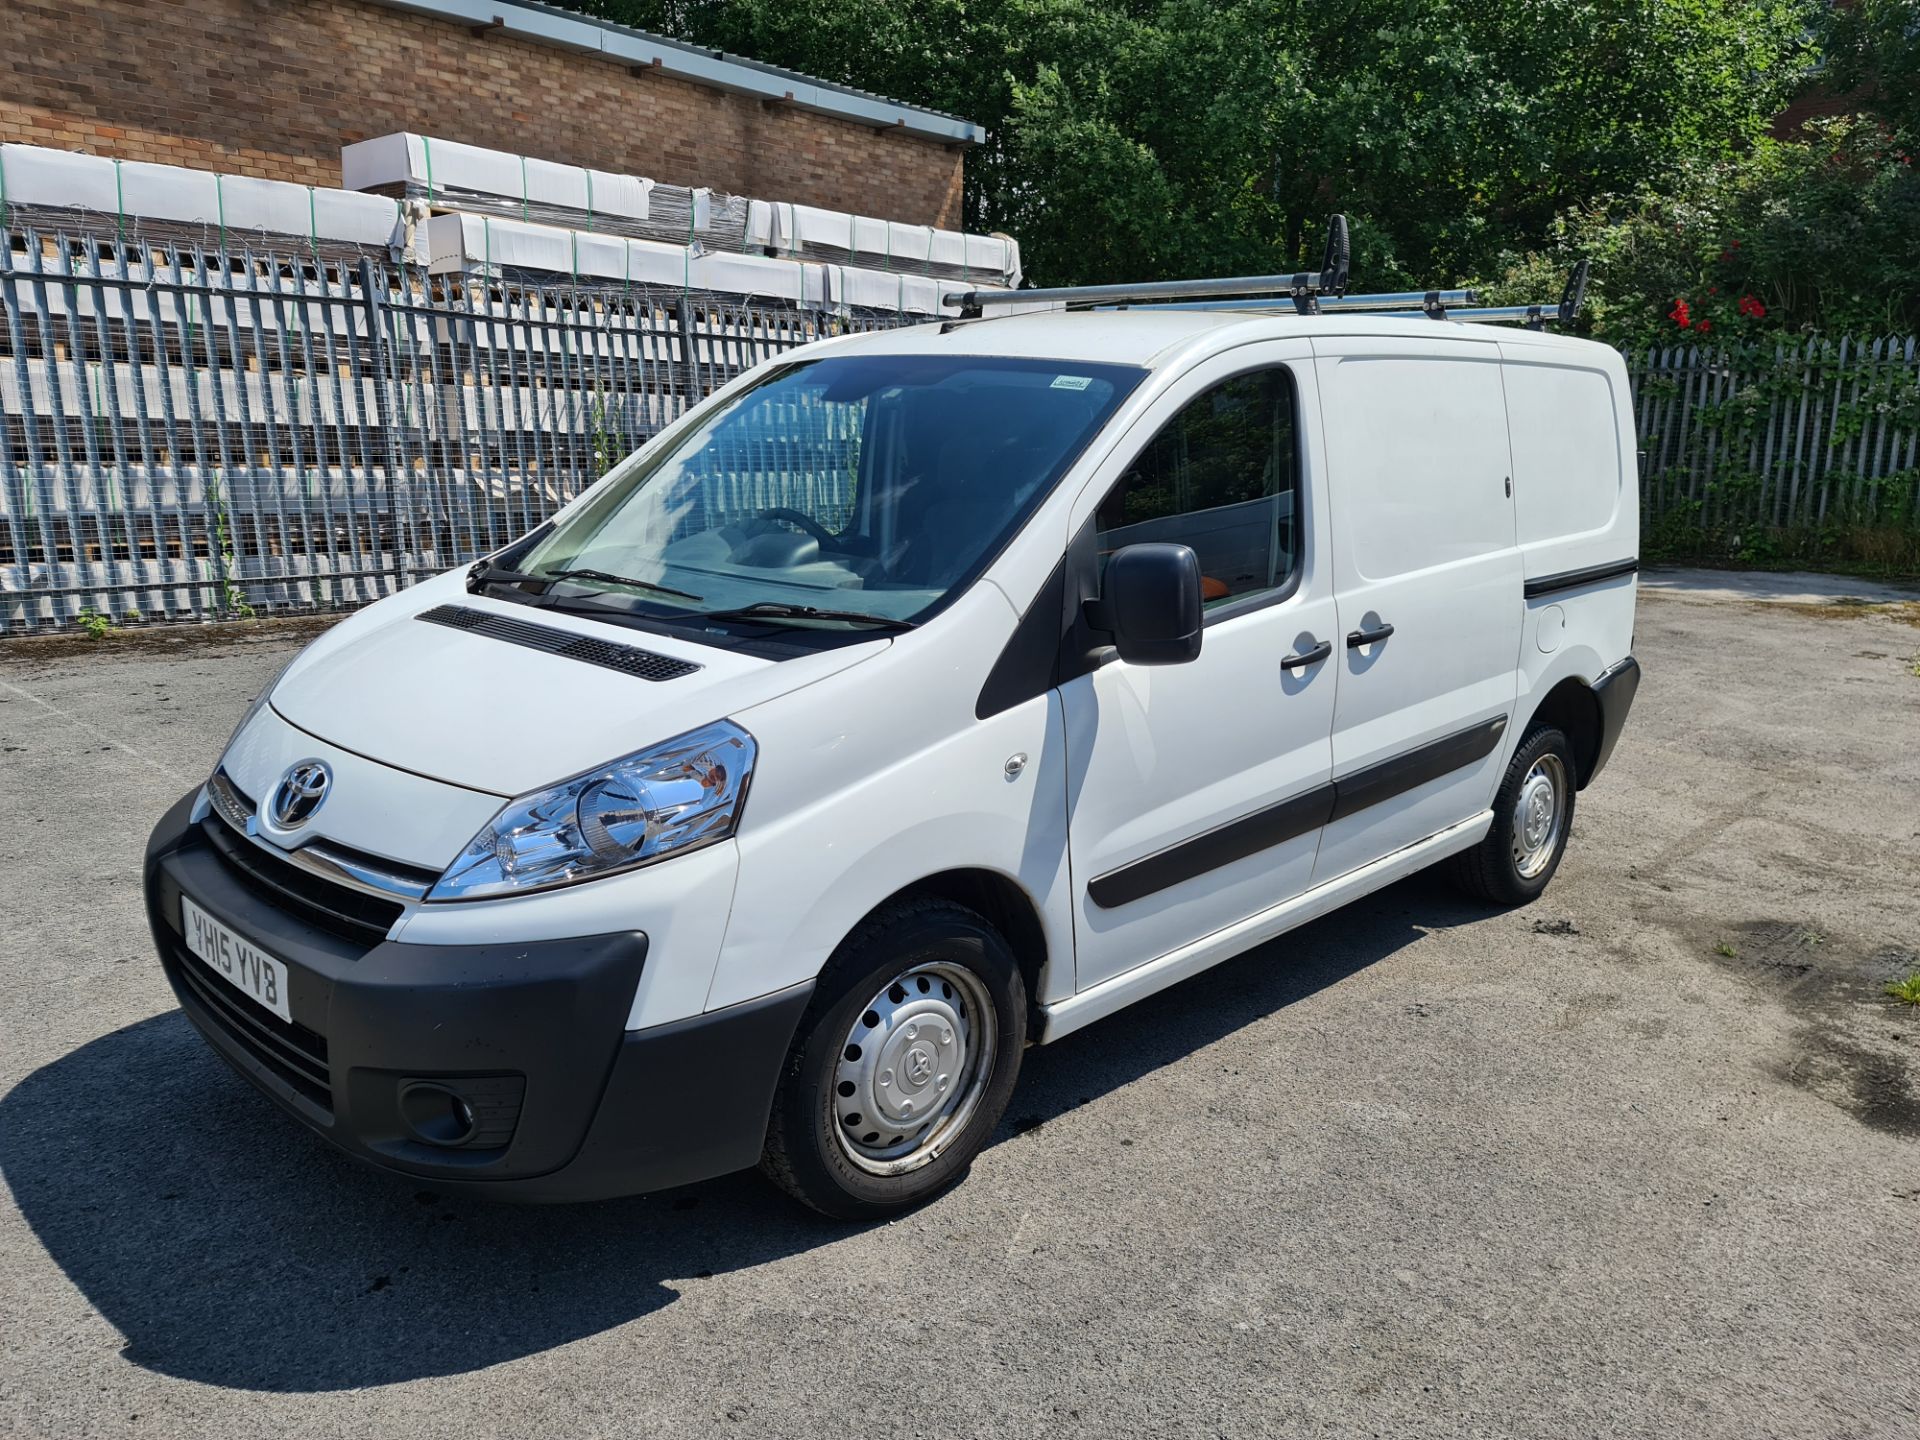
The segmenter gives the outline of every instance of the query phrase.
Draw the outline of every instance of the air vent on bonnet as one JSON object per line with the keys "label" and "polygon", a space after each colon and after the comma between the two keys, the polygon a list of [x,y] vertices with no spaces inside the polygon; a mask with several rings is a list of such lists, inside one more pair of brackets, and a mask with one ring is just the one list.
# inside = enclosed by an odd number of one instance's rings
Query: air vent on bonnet
{"label": "air vent on bonnet", "polygon": [[442,605],[419,614],[416,619],[500,640],[606,668],[649,681],[663,681],[682,677],[700,670],[699,664],[549,626],[535,624],[465,606]]}

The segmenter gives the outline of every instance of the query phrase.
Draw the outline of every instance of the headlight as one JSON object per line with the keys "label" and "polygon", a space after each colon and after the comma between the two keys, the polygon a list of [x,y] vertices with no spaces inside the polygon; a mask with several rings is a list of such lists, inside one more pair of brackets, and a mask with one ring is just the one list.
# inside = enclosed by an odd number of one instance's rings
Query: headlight
{"label": "headlight", "polygon": [[213,768],[216,772],[226,757],[227,752],[260,710],[269,704],[271,694],[286,673],[304,652],[304,647],[284,663],[263,686],[249,704],[221,750]]}
{"label": "headlight", "polygon": [[751,735],[723,720],[509,803],[471,840],[430,891],[428,901],[464,901],[554,887],[634,868],[677,852],[722,840],[734,833],[757,750]]}

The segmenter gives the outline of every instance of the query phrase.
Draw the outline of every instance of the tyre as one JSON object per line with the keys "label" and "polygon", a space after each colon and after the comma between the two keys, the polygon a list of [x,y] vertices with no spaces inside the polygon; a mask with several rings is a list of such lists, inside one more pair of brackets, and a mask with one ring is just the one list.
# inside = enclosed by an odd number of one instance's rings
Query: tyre
{"label": "tyre", "polygon": [[880,1218],[922,1203],[961,1178],[1001,1117],[1013,1090],[1026,1042],[1028,996],[1017,962],[1003,937],[979,913],[943,899],[920,899],[890,904],[865,921],[831,958],[795,1036],[775,1094],[761,1164],[765,1174],[799,1201],[828,1216],[851,1220]]}
{"label": "tyre", "polygon": [[1511,906],[1529,903],[1545,889],[1562,859],[1571,830],[1575,803],[1575,771],[1568,739],[1560,729],[1540,723],[1527,732],[1511,758],[1493,803],[1494,825],[1481,843],[1453,858],[1451,877],[1466,892],[1496,905]]}

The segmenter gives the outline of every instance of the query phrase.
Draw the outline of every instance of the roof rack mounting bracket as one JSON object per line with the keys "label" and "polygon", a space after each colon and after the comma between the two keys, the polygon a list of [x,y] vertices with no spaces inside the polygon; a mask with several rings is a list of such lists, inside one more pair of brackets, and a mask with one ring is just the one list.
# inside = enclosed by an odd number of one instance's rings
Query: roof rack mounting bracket
{"label": "roof rack mounting bracket", "polygon": [[1348,221],[1344,212],[1331,215],[1319,286],[1323,293],[1333,296],[1345,295],[1348,286],[1350,263],[1350,242]]}
{"label": "roof rack mounting bracket", "polygon": [[1322,294],[1336,298],[1346,293],[1350,264],[1350,246],[1348,222],[1345,214],[1335,213],[1330,218],[1322,268],[1317,276],[1304,273],[1295,275],[1290,294],[1299,315],[1316,315],[1322,313],[1319,298]]}
{"label": "roof rack mounting bracket", "polygon": [[1583,257],[1576,264],[1571,272],[1557,309],[1556,318],[1559,324],[1568,324],[1575,318],[1584,301],[1590,270],[1590,260]]}

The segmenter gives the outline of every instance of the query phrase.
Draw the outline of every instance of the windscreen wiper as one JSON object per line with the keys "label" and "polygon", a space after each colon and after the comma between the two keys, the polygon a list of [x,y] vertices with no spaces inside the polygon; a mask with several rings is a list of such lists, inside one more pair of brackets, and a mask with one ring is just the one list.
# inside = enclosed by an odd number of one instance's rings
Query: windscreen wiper
{"label": "windscreen wiper", "polygon": [[697,602],[704,598],[696,594],[648,580],[621,576],[591,568],[568,568],[548,574],[536,574],[514,570],[482,562],[469,571],[469,585],[547,583],[563,580],[584,580],[631,587]]}
{"label": "windscreen wiper", "polygon": [[863,624],[882,629],[900,631],[916,628],[916,622],[898,618],[857,611],[821,608],[800,604],[764,601],[740,607],[703,612],[697,618],[705,620],[735,620],[775,622],[788,619],[837,621]]}
{"label": "windscreen wiper", "polygon": [[704,597],[684,590],[647,580],[622,576],[591,568],[570,568],[555,572],[543,578],[551,580],[584,580],[630,587],[698,602]]}

